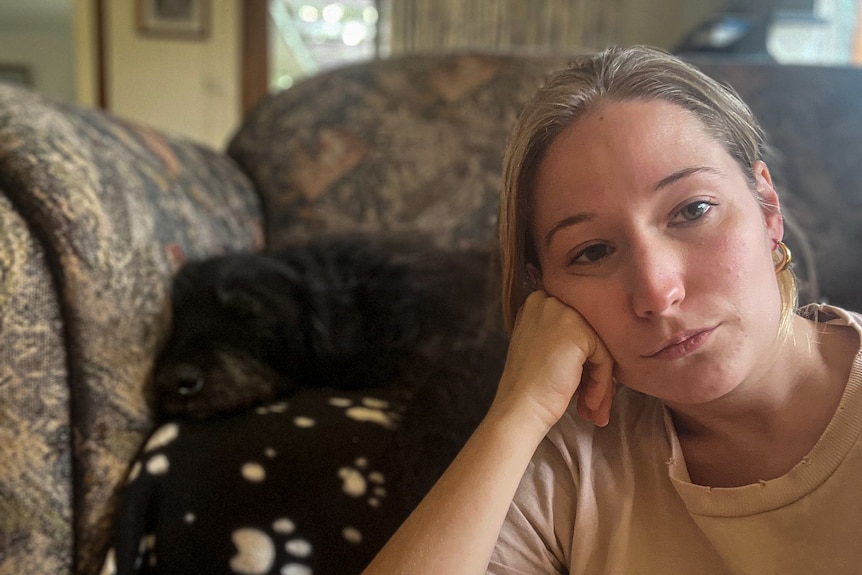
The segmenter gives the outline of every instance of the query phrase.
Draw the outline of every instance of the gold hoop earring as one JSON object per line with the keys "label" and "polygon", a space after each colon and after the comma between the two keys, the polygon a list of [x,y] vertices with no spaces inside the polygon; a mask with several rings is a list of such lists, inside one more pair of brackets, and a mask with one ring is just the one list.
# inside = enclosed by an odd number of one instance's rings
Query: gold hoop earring
{"label": "gold hoop earring", "polygon": [[779,241],[777,245],[777,249],[781,251],[781,258],[779,262],[775,265],[775,273],[778,274],[788,268],[792,261],[792,253],[788,247],[783,241]]}

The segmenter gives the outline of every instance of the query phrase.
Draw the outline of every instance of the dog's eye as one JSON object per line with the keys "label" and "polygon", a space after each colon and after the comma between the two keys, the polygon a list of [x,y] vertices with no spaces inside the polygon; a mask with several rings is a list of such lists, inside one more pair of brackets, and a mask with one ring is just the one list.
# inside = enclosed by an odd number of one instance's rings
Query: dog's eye
{"label": "dog's eye", "polygon": [[204,383],[204,374],[202,370],[195,366],[187,364],[180,364],[175,370],[175,382],[176,390],[180,395],[188,397],[195,395],[203,389]]}

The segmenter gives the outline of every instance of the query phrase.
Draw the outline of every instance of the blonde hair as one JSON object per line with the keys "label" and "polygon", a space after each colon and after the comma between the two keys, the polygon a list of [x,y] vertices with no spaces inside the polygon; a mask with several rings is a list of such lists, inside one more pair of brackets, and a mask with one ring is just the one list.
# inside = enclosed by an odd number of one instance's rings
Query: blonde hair
{"label": "blonde hair", "polygon": [[[750,110],[733,89],[714,80],[696,68],[661,50],[642,46],[614,48],[579,58],[551,75],[526,105],[512,130],[504,158],[498,233],[501,251],[503,311],[507,329],[511,332],[517,312],[533,288],[527,274],[527,264],[540,268],[531,228],[533,217],[533,180],[547,148],[562,130],[604,101],[662,101],[678,105],[696,115],[712,137],[723,146],[739,165],[754,194],[767,209],[777,209],[764,203],[758,195],[753,164],[763,156],[765,135]],[[796,280],[789,268],[777,276],[782,301],[781,332],[787,332],[796,304]]]}

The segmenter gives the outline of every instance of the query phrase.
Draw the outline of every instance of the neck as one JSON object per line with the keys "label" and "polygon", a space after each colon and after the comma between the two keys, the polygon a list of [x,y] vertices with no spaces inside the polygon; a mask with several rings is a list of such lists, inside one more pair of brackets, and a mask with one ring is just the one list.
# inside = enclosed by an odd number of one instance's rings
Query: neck
{"label": "neck", "polygon": [[798,417],[817,409],[834,412],[844,387],[859,338],[850,343],[846,329],[836,329],[794,315],[789,336],[778,336],[769,354],[770,360],[727,395],[709,403],[698,405],[683,405],[669,404],[679,435],[743,436],[748,431],[760,434],[775,435],[786,425],[798,424]]}
{"label": "neck", "polygon": [[695,483],[717,487],[731,487],[779,477],[787,472],[810,452],[829,424],[840,402],[859,344],[858,336],[852,328],[816,324],[800,317],[794,317],[792,335],[776,340],[772,360],[726,396],[702,405],[669,405],[691,479]]}

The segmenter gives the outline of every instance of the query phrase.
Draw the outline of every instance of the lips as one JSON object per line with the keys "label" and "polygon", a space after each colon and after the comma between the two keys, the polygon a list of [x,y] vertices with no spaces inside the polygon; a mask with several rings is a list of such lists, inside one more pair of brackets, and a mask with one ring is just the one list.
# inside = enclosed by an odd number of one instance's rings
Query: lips
{"label": "lips", "polygon": [[704,345],[707,341],[715,328],[703,328],[705,329],[688,330],[675,336],[670,340],[664,343],[658,350],[646,356],[650,358],[669,360],[681,358],[692,353]]}

